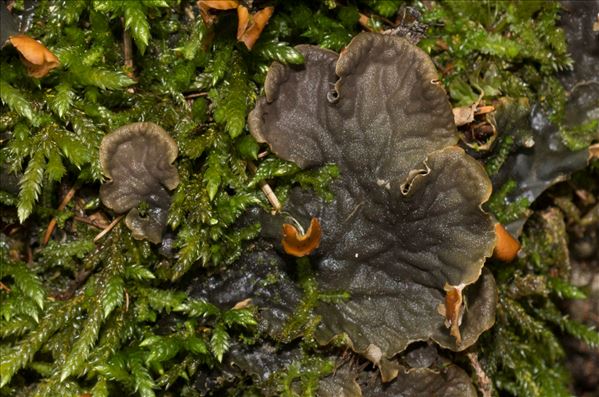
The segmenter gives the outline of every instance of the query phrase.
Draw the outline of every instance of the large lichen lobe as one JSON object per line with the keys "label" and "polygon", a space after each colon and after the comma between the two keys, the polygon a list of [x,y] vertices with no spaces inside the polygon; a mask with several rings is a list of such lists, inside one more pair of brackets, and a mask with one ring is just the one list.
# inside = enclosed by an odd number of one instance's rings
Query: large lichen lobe
{"label": "large lichen lobe", "polygon": [[[340,177],[330,185],[335,198],[329,203],[298,188],[292,189],[284,209],[302,222],[316,216],[324,227],[319,251],[310,258],[319,289],[348,291],[350,298],[343,302],[321,302],[314,311],[322,318],[314,336],[323,345],[339,334],[347,334],[351,347],[384,368],[386,361],[414,341],[431,339],[445,347],[460,351],[474,343],[480,334],[494,323],[495,286],[491,275],[487,274],[479,287],[465,290],[475,304],[464,316],[463,329],[460,335],[458,315],[461,306],[456,308],[450,335],[436,309],[445,299],[444,285],[465,287],[478,281],[484,261],[493,251],[495,235],[492,219],[479,208],[490,197],[491,185],[482,165],[455,146],[457,135],[450,106],[433,64],[426,54],[400,37],[361,33],[339,55],[313,46],[297,46],[306,61],[302,67],[290,67],[275,63],[267,74],[264,97],[259,99],[249,118],[250,131],[258,141],[268,143],[274,153],[307,169],[333,162],[340,168]],[[280,224],[281,217],[263,216],[263,236],[278,245],[281,236],[268,231],[281,230],[268,224]],[[267,316],[273,329],[280,329],[281,312],[275,317]],[[284,279],[294,283],[282,269]],[[259,305],[269,307],[269,302],[263,301]],[[288,260],[279,245],[283,259]]]}

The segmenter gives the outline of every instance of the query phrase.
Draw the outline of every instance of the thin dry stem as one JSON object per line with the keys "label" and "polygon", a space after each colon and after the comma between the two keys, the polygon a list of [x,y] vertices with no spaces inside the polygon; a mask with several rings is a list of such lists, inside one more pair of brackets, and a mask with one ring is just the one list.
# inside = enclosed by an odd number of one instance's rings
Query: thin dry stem
{"label": "thin dry stem", "polygon": [[[57,218],[53,217],[49,223],[43,238],[42,245],[46,246],[57,224]],[[59,211],[63,211],[74,196],[77,188],[74,185],[67,193],[59,205],[57,209]]]}
{"label": "thin dry stem", "polygon": [[84,223],[97,228],[101,230],[103,230],[103,227],[94,221],[89,219],[85,217],[79,216],[74,216],[73,219],[74,220],[78,222]]}
{"label": "thin dry stem", "polygon": [[370,27],[369,22],[370,18],[366,15],[361,13],[359,13],[359,17],[358,21],[361,26],[366,30],[371,32],[372,30],[371,25]]}
{"label": "thin dry stem", "polygon": [[186,6],[184,9],[184,11],[186,15],[189,20],[194,21],[195,20],[195,16],[193,12],[193,10],[191,6]]}
{"label": "thin dry stem", "polygon": [[476,108],[475,110],[475,114],[477,115],[489,113],[494,111],[495,109],[495,107],[491,105],[486,105],[488,106],[481,106]]}
{"label": "thin dry stem", "polygon": [[279,201],[271,187],[265,182],[261,182],[260,185],[261,189],[273,207],[275,213],[277,213],[281,211],[282,207]]}
{"label": "thin dry stem", "polygon": [[3,290],[9,293],[11,292],[11,288],[5,285],[5,284],[0,281],[0,290]]}
{"label": "thin dry stem", "polygon": [[209,94],[206,92],[198,92],[200,93],[195,93],[189,94],[185,96],[185,99],[191,99],[199,97],[207,96]]}
{"label": "thin dry stem", "polygon": [[589,156],[588,160],[591,161],[591,160],[599,158],[599,143],[589,146],[588,152],[589,150]]}
{"label": "thin dry stem", "polygon": [[480,392],[483,397],[492,397],[492,382],[481,366],[476,353],[470,351],[467,356],[473,369],[474,369],[477,380],[477,384]]}
{"label": "thin dry stem", "polygon": [[97,235],[95,236],[94,241],[95,242],[99,241],[102,238],[112,230],[124,216],[124,214],[122,214],[117,217],[101,232]]}
{"label": "thin dry stem", "polygon": [[[262,191],[274,209],[272,213],[278,213],[281,211],[282,207],[279,201],[271,187],[265,182],[263,181],[259,184]],[[252,162],[248,162],[248,167],[252,173],[256,173],[257,168]]]}
{"label": "thin dry stem", "polygon": [[125,66],[128,70],[127,73],[129,77],[133,77],[133,69],[134,65],[133,62],[133,58],[132,39],[130,34],[125,27],[123,34],[123,48],[124,62]]}

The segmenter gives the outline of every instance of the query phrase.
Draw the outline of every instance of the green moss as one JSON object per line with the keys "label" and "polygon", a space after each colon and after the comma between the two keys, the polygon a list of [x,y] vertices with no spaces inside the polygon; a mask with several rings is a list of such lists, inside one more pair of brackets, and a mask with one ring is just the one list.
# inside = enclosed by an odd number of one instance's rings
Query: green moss
{"label": "green moss", "polygon": [[487,159],[485,163],[485,167],[487,174],[491,177],[497,174],[509,155],[511,150],[514,143],[513,137],[507,135],[501,137],[498,144],[498,148],[494,151],[495,153],[491,158]]}
{"label": "green moss", "polygon": [[594,141],[599,140],[599,120],[595,119],[596,120],[589,120],[577,126],[569,128],[564,126],[561,127],[560,132],[564,140],[564,143],[572,150],[578,150],[586,148]]}
{"label": "green moss", "polygon": [[296,261],[297,265],[298,281],[303,291],[303,297],[294,312],[287,321],[282,330],[280,336],[280,340],[284,342],[289,342],[301,336],[304,343],[312,347],[316,347],[316,342],[314,338],[314,332],[320,321],[320,316],[314,313],[314,310],[320,302],[335,303],[340,303],[349,299],[350,297],[348,293],[344,291],[320,291],[308,258],[304,256]]}
{"label": "green moss", "polygon": [[[486,205],[489,209],[502,224],[507,224],[521,218],[528,210],[530,203],[526,197],[520,198],[513,202],[507,202],[507,196],[516,188],[516,184],[514,180],[509,180],[498,190],[493,193]],[[492,166],[490,170],[494,170]],[[491,164],[495,164],[492,161]]]}
{"label": "green moss", "polygon": [[457,106],[469,105],[477,99],[480,91],[484,93],[483,99],[491,99],[503,96],[516,98],[527,97],[533,102],[539,102],[552,113],[554,121],[563,117],[566,94],[555,75],[556,71],[569,70],[572,66],[572,60],[568,54],[563,29],[556,27],[560,9],[559,3],[534,1],[518,2],[486,1],[478,7],[470,7],[465,2],[447,1],[438,6],[423,10],[425,21],[430,25],[429,36],[420,43],[421,47],[432,55],[443,71],[443,78],[451,96]]}
{"label": "green moss", "polygon": [[522,252],[513,264],[498,264],[494,269],[498,281],[499,299],[497,323],[490,333],[483,336],[479,345],[484,357],[484,366],[497,389],[506,391],[513,395],[548,396],[569,396],[569,375],[564,362],[564,350],[554,330],[555,324],[564,332],[583,340],[591,346],[596,345],[599,340],[599,333],[591,328],[569,319],[560,312],[554,302],[559,298],[582,299],[586,296],[577,288],[570,284],[570,267],[565,223],[561,212],[553,207],[543,212],[534,215],[524,230]]}
{"label": "green moss", "polygon": [[295,361],[284,370],[274,374],[273,381],[278,385],[277,389],[280,396],[291,397],[306,397],[315,396],[320,379],[328,375],[332,374],[335,368],[335,364],[333,360],[315,356],[304,356],[301,360]]}

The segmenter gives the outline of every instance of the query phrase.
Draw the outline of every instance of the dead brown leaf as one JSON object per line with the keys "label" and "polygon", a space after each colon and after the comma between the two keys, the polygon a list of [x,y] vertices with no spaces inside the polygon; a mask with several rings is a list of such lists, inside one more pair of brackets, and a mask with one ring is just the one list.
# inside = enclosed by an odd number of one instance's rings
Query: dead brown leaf
{"label": "dead brown leaf", "polygon": [[29,75],[36,78],[41,78],[45,76],[53,69],[57,68],[60,64],[59,59],[42,44],[38,41],[26,35],[20,34],[21,35],[10,36],[9,39],[10,43],[14,46],[21,55],[21,60],[26,67]]}
{"label": "dead brown leaf", "polygon": [[474,121],[474,116],[476,115],[488,113],[494,111],[494,106],[479,106],[483,97],[484,97],[484,92],[481,92],[479,96],[476,101],[472,104],[467,106],[457,107],[452,109],[454,116],[454,121],[457,127],[468,124]]}
{"label": "dead brown leaf", "polygon": [[267,7],[252,15],[250,19],[249,26],[245,30],[241,36],[239,36],[239,27],[238,30],[238,40],[243,42],[250,51],[260,36],[261,33],[268,22],[274,11],[274,7]]}
{"label": "dead brown leaf", "polygon": [[494,116],[495,106],[486,105],[480,105],[484,94],[482,91],[477,100],[472,104],[467,106],[457,107],[452,109],[455,124],[459,129],[460,135],[463,142],[470,147],[478,151],[485,151],[491,148],[497,137],[497,130]]}
{"label": "dead brown leaf", "polygon": [[477,104],[474,104],[469,106],[457,107],[452,109],[456,126],[460,126],[468,124],[474,121],[474,117]]}
{"label": "dead brown leaf", "polygon": [[88,217],[91,222],[99,227],[103,229],[107,227],[110,223],[109,219],[108,219],[104,213],[100,211],[97,211],[93,213]]}
{"label": "dead brown leaf", "polygon": [[245,44],[247,48],[251,50],[273,13],[275,7],[268,7],[251,14],[248,8],[241,4],[236,0],[216,0],[212,1],[206,0],[199,0],[198,5],[200,9],[201,15],[205,23],[209,25],[214,23],[216,17],[210,14],[209,10],[228,10],[237,9],[238,18],[237,39]]}
{"label": "dead brown leaf", "polygon": [[237,310],[245,308],[251,305],[252,304],[252,300],[251,298],[248,298],[236,303],[233,308],[235,310]]}
{"label": "dead brown leaf", "polygon": [[250,20],[250,14],[248,8],[242,5],[237,8],[238,19],[237,40],[241,40],[248,27]]}
{"label": "dead brown leaf", "polygon": [[202,9],[228,10],[235,9],[239,6],[239,2],[235,0],[198,0],[198,7]]}
{"label": "dead brown leaf", "polygon": [[215,0],[211,1],[207,0],[199,0],[197,3],[200,10],[200,13],[203,20],[207,25],[211,25],[216,21],[216,16],[210,14],[210,10],[228,10],[235,9],[239,6],[239,2],[235,0]]}

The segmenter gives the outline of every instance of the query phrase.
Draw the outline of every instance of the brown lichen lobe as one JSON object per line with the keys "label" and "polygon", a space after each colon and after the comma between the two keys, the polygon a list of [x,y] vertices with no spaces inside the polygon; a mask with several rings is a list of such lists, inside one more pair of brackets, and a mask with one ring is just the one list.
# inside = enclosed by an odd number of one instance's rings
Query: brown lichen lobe
{"label": "brown lichen lobe", "polygon": [[[124,220],[136,239],[147,239],[154,243],[160,243],[166,224],[167,211],[170,205],[170,196],[168,191],[174,189],[179,183],[179,176],[173,163],[178,153],[177,145],[167,132],[154,123],[140,122],[121,127],[104,137],[100,149],[100,162],[108,181],[100,188],[100,197],[103,203],[117,213],[129,212]],[[140,213],[138,206],[144,202],[148,213]]]}
{"label": "brown lichen lobe", "polygon": [[[248,120],[250,132],[260,142],[267,143],[275,154],[306,169],[335,162],[342,176],[331,186],[335,198],[330,204],[297,190],[292,191],[283,211],[318,217],[328,229],[312,262],[321,290],[346,290],[351,298],[341,303],[322,303],[315,310],[323,319],[315,335],[318,343],[327,344],[337,335],[346,334],[353,349],[380,366],[382,375],[387,373],[384,362],[415,341],[432,339],[445,348],[460,351],[473,344],[481,333],[494,323],[495,287],[491,274],[480,278],[485,259],[491,256],[495,242],[494,221],[480,208],[491,193],[491,184],[483,166],[456,146],[458,135],[450,105],[432,62],[424,52],[397,37],[362,32],[340,55],[312,46],[297,46],[304,57],[304,65],[294,68],[274,62],[266,76],[264,96],[259,99]],[[466,313],[461,289],[472,284],[468,291],[469,309]],[[435,309],[440,301],[445,301],[444,320],[440,318]],[[290,225],[287,232],[297,238],[297,230]],[[280,230],[280,219],[271,221]],[[443,285],[447,282],[451,288],[444,292]]]}

